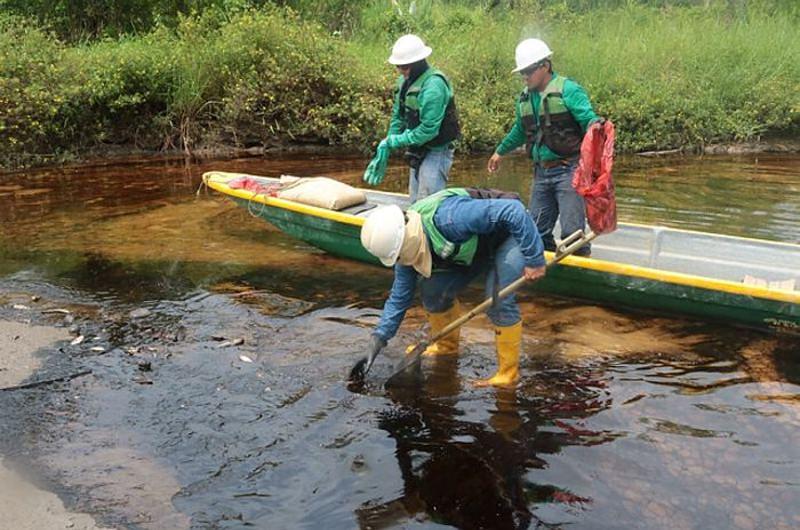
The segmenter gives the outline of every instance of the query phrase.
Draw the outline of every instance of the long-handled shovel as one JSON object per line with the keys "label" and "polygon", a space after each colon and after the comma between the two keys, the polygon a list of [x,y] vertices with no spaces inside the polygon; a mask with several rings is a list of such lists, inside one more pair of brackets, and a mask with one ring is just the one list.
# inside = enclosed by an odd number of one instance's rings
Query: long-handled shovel
{"label": "long-handled shovel", "polygon": [[[428,346],[464,324],[490,307],[493,302],[493,298],[488,298],[468,312],[456,319],[426,341],[419,342],[405,357],[399,364],[386,382],[387,386],[397,376],[413,365],[419,363],[422,354]],[[549,269],[594,239],[597,235],[591,229],[588,233],[578,230],[562,241],[558,248],[555,257],[545,265]],[[353,367],[350,373],[349,382],[356,384],[361,383],[371,367],[377,354],[360,359]],[[516,291],[526,282],[525,278],[521,277],[501,290],[497,296],[498,300]]]}

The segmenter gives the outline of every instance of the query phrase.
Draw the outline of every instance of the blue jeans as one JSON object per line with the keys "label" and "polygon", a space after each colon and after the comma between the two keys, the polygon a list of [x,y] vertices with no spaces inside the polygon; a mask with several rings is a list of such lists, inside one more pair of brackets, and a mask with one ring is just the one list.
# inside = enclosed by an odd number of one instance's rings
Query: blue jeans
{"label": "blue jeans", "polygon": [[[496,277],[499,283],[498,291],[510,284],[522,276],[524,265],[524,258],[517,243],[513,237],[508,237],[496,250],[492,259],[488,256],[477,258],[470,267],[434,271],[430,278],[421,280],[421,296],[423,305],[426,310],[433,313],[443,312],[451,308],[457,295],[473,280],[479,275],[486,273],[485,293],[488,298],[493,295]],[[513,293],[501,300],[486,312],[495,326],[505,327],[513,325],[520,321],[520,312],[515,300]]]}
{"label": "blue jeans", "polygon": [[[556,247],[553,232],[556,221],[560,217],[562,238],[570,235],[576,231],[584,229],[586,224],[584,199],[572,188],[572,178],[577,165],[577,160],[567,165],[560,165],[547,169],[542,167],[538,164],[534,164],[534,181],[529,204],[529,210],[542,238],[546,250],[554,251]],[[590,255],[590,245],[585,245],[574,254],[579,255]]]}
{"label": "blue jeans", "polygon": [[445,149],[441,151],[432,151],[427,153],[419,168],[410,170],[409,187],[409,195],[412,203],[418,200],[426,197],[438,191],[445,189],[453,161],[454,149]]}

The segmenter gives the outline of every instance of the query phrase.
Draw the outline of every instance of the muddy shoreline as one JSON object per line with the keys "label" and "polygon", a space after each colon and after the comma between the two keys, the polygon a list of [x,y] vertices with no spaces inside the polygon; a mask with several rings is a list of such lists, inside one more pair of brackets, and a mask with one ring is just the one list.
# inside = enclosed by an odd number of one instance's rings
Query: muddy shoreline
{"label": "muddy shoreline", "polygon": [[[17,172],[24,169],[78,165],[84,166],[122,164],[128,159],[140,161],[142,158],[161,157],[165,160],[173,160],[189,158],[198,160],[243,158],[248,157],[281,157],[301,155],[320,156],[363,157],[365,167],[371,155],[372,146],[367,146],[363,149],[345,149],[335,146],[312,144],[301,144],[270,146],[236,147],[219,144],[191,150],[174,149],[164,150],[151,150],[120,146],[104,147],[73,155],[63,159],[47,156],[43,156],[20,167],[0,167],[0,174]],[[800,154],[800,140],[794,137],[781,138],[744,142],[714,143],[701,146],[691,146],[662,150],[629,153],[620,151],[618,155],[650,158],[701,155],[748,155],[765,153]],[[492,153],[492,147],[481,150],[472,150],[468,153],[459,152],[466,156]]]}

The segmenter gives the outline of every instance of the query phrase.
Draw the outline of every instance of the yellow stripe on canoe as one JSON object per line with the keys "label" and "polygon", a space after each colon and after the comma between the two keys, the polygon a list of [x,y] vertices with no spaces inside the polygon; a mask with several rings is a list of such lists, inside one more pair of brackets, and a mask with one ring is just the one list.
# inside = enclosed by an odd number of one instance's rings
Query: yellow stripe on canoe
{"label": "yellow stripe on canoe", "polygon": [[[742,284],[730,281],[703,277],[687,274],[624,264],[592,258],[583,258],[575,256],[571,256],[564,259],[561,263],[585,269],[606,273],[639,278],[715,291],[719,291],[739,295],[771,300],[800,304],[800,293],[783,290],[776,290],[763,287]],[[551,257],[552,253],[546,252]]]}
{"label": "yellow stripe on canoe", "polygon": [[[800,304],[800,293],[782,290],[775,290],[764,287],[742,284],[726,280],[722,280],[625,264],[592,258],[584,258],[576,256],[569,256],[560,263],[566,265],[606,273],[645,279],[703,289],[790,303]],[[331,220],[336,222],[358,226],[364,225],[364,218],[322,208],[315,207],[277,198],[254,194],[246,190],[229,188],[226,182],[243,174],[213,171],[205,173],[202,180],[213,189],[227,195],[304,214]],[[650,228],[646,225],[626,223],[635,226]],[[546,251],[547,258],[552,259],[553,254]]]}
{"label": "yellow stripe on canoe", "polygon": [[234,189],[227,186],[227,181],[246,175],[240,174],[214,171],[205,173],[203,177],[204,183],[213,189],[223,194],[242,199],[303,214],[322,218],[341,223],[359,226],[363,226],[364,218],[327,209],[303,204],[278,198],[261,195],[242,189]]}

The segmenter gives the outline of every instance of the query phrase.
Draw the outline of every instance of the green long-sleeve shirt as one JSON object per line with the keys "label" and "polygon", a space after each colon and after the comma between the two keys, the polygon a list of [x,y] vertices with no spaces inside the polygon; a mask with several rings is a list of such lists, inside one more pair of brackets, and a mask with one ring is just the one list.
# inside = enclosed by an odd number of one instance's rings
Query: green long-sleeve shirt
{"label": "green long-sleeve shirt", "polygon": [[[564,83],[562,97],[565,105],[585,134],[589,125],[599,119],[593,109],[587,93],[580,85],[567,77]],[[525,132],[518,106],[516,105],[516,116],[514,125],[496,149],[497,154],[504,155],[526,143]],[[553,152],[542,143],[536,153],[534,146],[528,154],[534,161],[546,161],[557,160],[561,157]],[[530,95],[530,101],[533,106],[533,112],[538,120],[541,97],[540,92],[532,91]],[[550,84],[559,76],[554,72]]]}
{"label": "green long-sleeve shirt", "polygon": [[[418,126],[412,129],[407,129],[407,124],[401,113],[400,104],[400,89],[404,81],[402,75],[398,81],[398,89],[394,99],[392,115],[388,135],[399,134],[400,147],[415,146],[421,146],[432,140],[438,135],[440,127],[445,116],[447,106],[452,96],[451,90],[443,79],[437,75],[433,75],[425,83],[419,93],[418,100],[420,108],[420,122]],[[429,148],[433,151],[439,151],[449,148],[448,144]]]}

